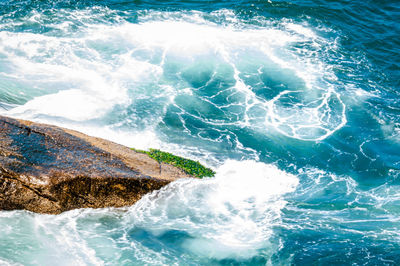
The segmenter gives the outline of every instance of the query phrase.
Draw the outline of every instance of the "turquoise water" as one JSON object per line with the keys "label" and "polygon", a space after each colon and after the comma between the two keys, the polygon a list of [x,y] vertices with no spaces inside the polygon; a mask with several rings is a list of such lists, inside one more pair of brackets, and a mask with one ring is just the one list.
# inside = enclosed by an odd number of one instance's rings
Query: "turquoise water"
{"label": "turquoise water", "polygon": [[147,196],[133,206],[120,209],[75,210],[55,216],[40,215],[22,211],[0,212],[0,265],[333,265],[400,265],[400,7],[397,1],[199,1],[41,1],[10,1],[0,0],[0,114],[63,126],[141,149],[158,148],[200,161],[216,170],[216,177],[204,180],[181,180]]}

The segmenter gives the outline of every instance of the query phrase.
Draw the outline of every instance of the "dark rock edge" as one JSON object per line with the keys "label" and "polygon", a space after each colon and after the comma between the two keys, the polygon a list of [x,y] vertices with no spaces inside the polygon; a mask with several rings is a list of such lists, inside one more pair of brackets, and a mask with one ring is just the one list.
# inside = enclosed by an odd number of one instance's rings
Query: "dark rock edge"
{"label": "dark rock edge", "polygon": [[176,167],[158,162],[145,154],[136,152],[124,146],[102,139],[88,136],[82,133],[50,125],[42,124],[0,116],[0,210],[27,210],[39,213],[56,214],[78,208],[92,208],[119,207],[132,205],[147,193],[161,188],[171,182],[180,178],[192,177]]}

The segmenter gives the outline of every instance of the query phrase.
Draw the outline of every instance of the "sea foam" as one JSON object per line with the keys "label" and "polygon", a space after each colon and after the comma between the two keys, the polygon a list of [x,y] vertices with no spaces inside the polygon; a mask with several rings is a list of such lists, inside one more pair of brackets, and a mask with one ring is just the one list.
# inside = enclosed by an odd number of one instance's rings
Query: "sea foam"
{"label": "sea foam", "polygon": [[[154,127],[166,115],[175,116],[181,126],[190,134],[196,134],[187,125],[192,118],[209,127],[232,126],[262,131],[266,134],[280,134],[287,137],[311,141],[324,139],[346,124],[345,106],[335,86],[335,76],[328,65],[324,63],[325,50],[335,50],[327,39],[320,37],[312,28],[285,20],[277,24],[264,19],[254,25],[245,23],[228,10],[213,11],[210,19],[201,12],[166,12],[150,11],[139,14],[137,23],[128,22],[109,10],[103,10],[115,19],[115,23],[98,23],[99,12],[94,13],[92,20],[86,12],[76,11],[74,15],[61,13],[67,19],[61,23],[82,25],[77,30],[54,24],[58,37],[51,34],[0,32],[0,51],[13,67],[2,74],[14,77],[14,81],[19,87],[13,94],[23,93],[29,101],[7,112],[8,115],[73,127],[78,124],[96,119],[116,126]],[[225,23],[214,23],[215,18],[224,19]],[[43,14],[35,13],[33,17],[38,21]],[[308,44],[313,51],[307,54]],[[306,48],[296,48],[300,44],[304,44]],[[28,85],[35,80],[35,86]]]}

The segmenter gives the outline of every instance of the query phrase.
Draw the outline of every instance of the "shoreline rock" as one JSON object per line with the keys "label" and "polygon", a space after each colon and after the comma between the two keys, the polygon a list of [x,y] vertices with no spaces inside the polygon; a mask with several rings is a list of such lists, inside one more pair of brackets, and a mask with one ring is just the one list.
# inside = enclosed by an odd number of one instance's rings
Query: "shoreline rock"
{"label": "shoreline rock", "polygon": [[99,138],[92,137],[79,132],[50,125],[42,124],[0,116],[0,210],[10,210],[23,209],[39,213],[56,214],[78,208],[90,208],[119,207],[132,205],[144,195],[154,190],[158,190],[169,183],[180,178],[192,177],[180,169],[168,164],[160,163],[145,154],[137,152],[127,147]]}

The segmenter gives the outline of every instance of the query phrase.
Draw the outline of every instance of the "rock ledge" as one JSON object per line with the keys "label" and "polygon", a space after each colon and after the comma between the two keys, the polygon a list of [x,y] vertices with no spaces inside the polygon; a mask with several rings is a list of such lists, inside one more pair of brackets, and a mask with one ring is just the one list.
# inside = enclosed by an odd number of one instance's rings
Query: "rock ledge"
{"label": "rock ledge", "polygon": [[145,154],[136,152],[124,146],[102,139],[88,136],[79,132],[49,125],[41,124],[0,116],[0,210],[10,210],[23,209],[41,213],[56,214],[69,210],[79,208],[89,208],[116,207],[131,205],[137,201],[144,195],[152,191],[157,190],[178,178],[191,177],[182,170],[170,165],[157,162]]}

